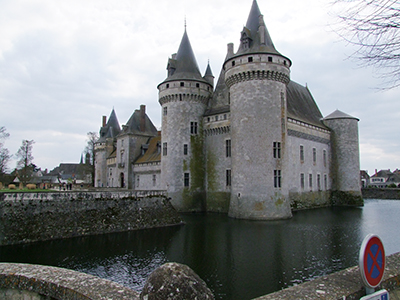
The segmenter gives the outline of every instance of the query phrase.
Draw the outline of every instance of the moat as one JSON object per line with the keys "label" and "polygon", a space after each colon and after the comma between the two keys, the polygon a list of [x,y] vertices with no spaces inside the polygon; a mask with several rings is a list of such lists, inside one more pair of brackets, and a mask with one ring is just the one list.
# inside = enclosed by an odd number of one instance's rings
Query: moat
{"label": "moat", "polygon": [[64,267],[88,273],[112,280],[137,290],[141,289],[147,276],[158,266],[169,261],[174,261],[187,264],[204,279],[215,294],[217,299],[250,299],[326,274],[357,264],[359,247],[366,234],[371,233],[378,234],[383,241],[387,255],[400,251],[400,239],[397,232],[400,227],[400,201],[392,200],[366,200],[363,208],[351,208],[337,207],[295,212],[292,219],[266,222],[230,219],[226,215],[210,214],[182,215],[187,224],[180,226],[52,241],[21,245],[0,247],[0,261],[5,262],[24,262]]}

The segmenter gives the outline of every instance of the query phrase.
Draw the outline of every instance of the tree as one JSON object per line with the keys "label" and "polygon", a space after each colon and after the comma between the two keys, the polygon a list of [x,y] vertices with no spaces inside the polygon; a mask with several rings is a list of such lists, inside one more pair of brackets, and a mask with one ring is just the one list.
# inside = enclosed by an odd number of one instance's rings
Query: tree
{"label": "tree", "polygon": [[4,140],[9,137],[9,133],[6,132],[6,128],[3,126],[1,127],[0,128],[0,181],[3,181],[5,173],[8,171],[8,163],[11,159],[12,155],[9,154],[9,150],[8,149],[3,147],[4,145],[3,139]]}
{"label": "tree", "polygon": [[90,171],[92,184],[94,186],[94,175],[95,169],[94,171],[95,157],[95,144],[99,138],[97,133],[95,132],[88,132],[87,135],[87,144],[85,148],[86,157],[87,157],[86,163],[89,164]]}
{"label": "tree", "polygon": [[337,13],[340,21],[337,31],[341,37],[351,44],[355,45],[358,49],[350,56],[360,61],[363,66],[374,66],[378,72],[378,76],[383,79],[384,86],[383,89],[388,89],[400,86],[400,2],[396,0],[333,0],[334,6],[342,10]]}
{"label": "tree", "polygon": [[33,157],[32,152],[33,144],[35,143],[34,140],[24,140],[23,139],[22,144],[16,154],[16,156],[18,159],[17,165],[18,173],[18,177],[20,181],[21,182],[25,185],[30,180],[32,176],[33,170],[36,167],[33,163]]}

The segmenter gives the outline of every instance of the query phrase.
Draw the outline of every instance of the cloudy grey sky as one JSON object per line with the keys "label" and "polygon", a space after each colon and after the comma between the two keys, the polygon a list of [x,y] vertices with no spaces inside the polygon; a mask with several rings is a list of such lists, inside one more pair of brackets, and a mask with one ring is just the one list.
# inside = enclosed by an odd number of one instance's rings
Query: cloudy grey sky
{"label": "cloudy grey sky", "polygon": [[[186,15],[188,34],[200,68],[203,73],[209,59],[213,73],[217,78],[226,54],[226,44],[233,41],[236,50],[239,43],[240,32],[248,17],[252,0],[83,0],[58,1],[54,0],[0,0],[0,126],[5,126],[11,135],[4,145],[13,153],[17,151],[23,139],[35,140],[33,153],[35,164],[42,168],[52,169],[62,162],[78,162],[86,144],[86,132],[99,130],[102,115],[108,116],[114,106],[121,125],[126,123],[133,111],[143,104],[147,106],[147,113],[157,127],[161,126],[157,85],[165,79],[168,56],[177,51],[184,29],[184,20]],[[355,50],[339,39],[329,25],[335,22],[329,0],[257,0],[270,34],[278,51],[292,60],[291,79],[309,87],[324,117],[337,109],[359,118],[361,168],[373,173],[374,169],[400,168],[400,88],[378,93],[375,89],[382,83],[376,76],[376,71],[370,68],[359,68],[356,62],[346,59]],[[9,164],[10,169],[15,168],[15,160]]]}

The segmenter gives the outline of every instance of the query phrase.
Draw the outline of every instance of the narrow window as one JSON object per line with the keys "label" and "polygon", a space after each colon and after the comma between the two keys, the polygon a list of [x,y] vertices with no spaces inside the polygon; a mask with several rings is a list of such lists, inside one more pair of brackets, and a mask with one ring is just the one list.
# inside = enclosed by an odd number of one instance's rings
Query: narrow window
{"label": "narrow window", "polygon": [[235,66],[235,61],[232,61],[232,66]]}
{"label": "narrow window", "polygon": [[318,190],[321,190],[321,181],[320,174],[317,174],[317,184]]}
{"label": "narrow window", "polygon": [[166,84],[166,88],[168,89],[169,88],[169,84]]}
{"label": "narrow window", "polygon": [[189,187],[189,173],[184,173],[184,185],[185,187]]}
{"label": "narrow window", "polygon": [[302,145],[300,145],[300,161],[303,162],[304,162],[304,146]]}
{"label": "narrow window", "polygon": [[253,62],[253,57],[248,57],[248,62]]}
{"label": "narrow window", "polygon": [[139,175],[137,175],[136,180],[137,184],[137,188],[139,188],[140,184],[140,179]]}
{"label": "narrow window", "polygon": [[281,158],[281,143],[279,142],[273,142],[273,157],[276,158]]}
{"label": "narrow window", "polygon": [[163,144],[163,156],[167,156],[167,144],[165,141]]}
{"label": "narrow window", "polygon": [[183,150],[183,154],[186,155],[188,154],[188,144],[184,144],[183,147],[184,145]]}
{"label": "narrow window", "polygon": [[156,174],[153,174],[153,186],[156,186]]}
{"label": "narrow window", "polygon": [[284,60],[284,64],[286,67],[286,60]]}
{"label": "narrow window", "polygon": [[272,60],[273,62],[272,57],[268,57],[268,62],[272,62]]}
{"label": "narrow window", "polygon": [[324,174],[324,184],[325,190],[329,189],[327,187],[328,184],[327,183],[327,174]]}
{"label": "narrow window", "polygon": [[226,140],[226,157],[231,157],[231,140]]}
{"label": "narrow window", "polygon": [[167,107],[164,107],[163,110],[164,117],[165,116],[167,115]]}
{"label": "narrow window", "polygon": [[191,134],[197,134],[198,125],[197,122],[191,122],[190,125],[190,130]]}
{"label": "narrow window", "polygon": [[231,186],[231,171],[232,170],[228,169],[226,171],[226,186]]}
{"label": "narrow window", "polygon": [[227,120],[227,114],[224,114],[224,120]]}
{"label": "narrow window", "polygon": [[323,163],[326,168],[326,164],[327,160],[326,157],[327,159],[326,155],[326,151],[324,148],[323,153]]}
{"label": "narrow window", "polygon": [[210,117],[208,117],[207,120],[207,122],[210,122]]}
{"label": "narrow window", "polygon": [[231,96],[229,91],[228,93],[228,102],[229,106],[231,102]]}
{"label": "narrow window", "polygon": [[301,189],[304,189],[305,187],[305,178],[304,173],[301,173],[300,176],[300,181]]}
{"label": "narrow window", "polygon": [[317,158],[316,155],[317,157],[316,152],[316,148],[313,148],[313,162],[315,166]]}
{"label": "narrow window", "polygon": [[184,87],[184,82],[180,82],[180,86],[183,87]]}
{"label": "narrow window", "polygon": [[309,186],[311,190],[313,185],[312,182],[312,174],[309,174]]}
{"label": "narrow window", "polygon": [[274,187],[276,188],[280,188],[281,186],[281,170],[274,170]]}
{"label": "narrow window", "polygon": [[200,84],[198,83],[196,83],[196,88],[199,88],[200,86]]}
{"label": "narrow window", "polygon": [[218,119],[218,116],[219,115],[215,116],[215,121],[218,121],[219,117]]}

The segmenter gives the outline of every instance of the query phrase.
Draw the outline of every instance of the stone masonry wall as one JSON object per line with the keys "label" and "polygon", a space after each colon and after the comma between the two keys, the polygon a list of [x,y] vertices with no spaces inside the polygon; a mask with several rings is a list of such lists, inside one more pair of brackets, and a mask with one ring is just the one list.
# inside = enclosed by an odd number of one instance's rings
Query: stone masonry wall
{"label": "stone masonry wall", "polygon": [[72,192],[68,193],[0,193],[0,245],[5,245],[79,236],[117,232],[147,228],[167,226],[181,224],[180,217],[165,196],[158,196],[138,197],[132,192]]}

